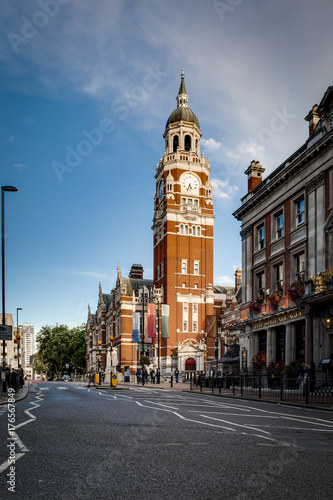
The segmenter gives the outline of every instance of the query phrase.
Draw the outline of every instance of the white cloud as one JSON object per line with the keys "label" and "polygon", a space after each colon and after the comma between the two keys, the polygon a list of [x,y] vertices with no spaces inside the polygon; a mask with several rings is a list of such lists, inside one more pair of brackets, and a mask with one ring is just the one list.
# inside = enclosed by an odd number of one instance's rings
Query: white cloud
{"label": "white cloud", "polygon": [[79,276],[83,276],[92,277],[100,279],[109,279],[110,277],[109,275],[97,272],[91,271],[78,271],[70,270],[72,271],[67,271],[67,274],[75,275]]}
{"label": "white cloud", "polygon": [[231,286],[235,284],[235,280],[234,277],[230,277],[226,275],[221,275],[223,276],[215,277],[214,280],[215,284],[220,285],[224,285]]}
{"label": "white cloud", "polygon": [[214,152],[220,149],[222,145],[222,143],[214,140],[213,138],[208,138],[210,139],[202,139],[201,142],[201,146],[205,148],[208,152]]}
{"label": "white cloud", "polygon": [[238,186],[232,185],[230,185],[228,180],[222,180],[214,178],[210,178],[213,186],[213,194],[214,198],[224,199],[228,200],[232,199],[235,194],[238,190]]}

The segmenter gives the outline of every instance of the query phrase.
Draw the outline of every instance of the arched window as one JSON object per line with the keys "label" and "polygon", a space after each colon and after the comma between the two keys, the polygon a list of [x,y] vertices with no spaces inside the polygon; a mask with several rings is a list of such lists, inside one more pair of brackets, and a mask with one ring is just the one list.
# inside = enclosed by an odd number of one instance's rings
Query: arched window
{"label": "arched window", "polygon": [[185,135],[185,151],[191,151],[191,139],[190,135],[186,134],[188,135]]}
{"label": "arched window", "polygon": [[199,154],[198,151],[198,139],[196,139],[196,153]]}
{"label": "arched window", "polygon": [[183,224],[180,224],[180,234],[184,234],[184,228]]}
{"label": "arched window", "polygon": [[189,233],[189,228],[187,224],[185,226],[185,234],[188,235]]}
{"label": "arched window", "polygon": [[196,236],[196,226],[192,226],[192,232],[193,236]]}
{"label": "arched window", "polygon": [[199,225],[197,228],[197,236],[201,236],[201,228]]}
{"label": "arched window", "polygon": [[179,146],[179,139],[178,135],[175,135],[173,138],[173,152],[177,152],[177,150]]}

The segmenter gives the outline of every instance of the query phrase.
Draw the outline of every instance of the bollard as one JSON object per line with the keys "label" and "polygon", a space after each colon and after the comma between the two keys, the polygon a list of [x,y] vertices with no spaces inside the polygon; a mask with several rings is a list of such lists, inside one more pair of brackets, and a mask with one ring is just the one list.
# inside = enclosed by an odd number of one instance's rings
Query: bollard
{"label": "bollard", "polygon": [[170,379],[171,387],[172,389],[173,385],[173,377],[171,374],[171,381]]}

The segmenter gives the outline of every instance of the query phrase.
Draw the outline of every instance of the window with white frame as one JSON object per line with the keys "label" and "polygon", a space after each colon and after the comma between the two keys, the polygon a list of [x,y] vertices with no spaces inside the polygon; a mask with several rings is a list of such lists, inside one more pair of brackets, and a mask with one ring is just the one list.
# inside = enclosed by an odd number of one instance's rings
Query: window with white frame
{"label": "window with white frame", "polygon": [[276,239],[279,239],[283,237],[284,233],[284,218],[282,210],[275,215],[275,229]]}
{"label": "window with white frame", "polygon": [[180,224],[180,234],[184,234],[184,225],[182,224]]}
{"label": "window with white frame", "polygon": [[188,322],[189,321],[185,320],[183,322],[183,331],[186,332],[188,331]]}
{"label": "window with white frame", "polygon": [[296,227],[300,226],[301,225],[305,222],[305,202],[304,195],[303,197],[297,200],[296,203]]}
{"label": "window with white frame", "polygon": [[300,255],[295,256],[295,270],[296,280],[300,281],[304,281],[305,279],[305,253],[298,254]]}
{"label": "window with white frame", "polygon": [[162,262],[161,265],[161,277],[165,276],[164,275],[164,262]]}
{"label": "window with white frame", "polygon": [[181,261],[181,266],[182,274],[186,274],[187,272],[187,260],[183,259]]}
{"label": "window with white frame", "polygon": [[263,272],[261,272],[256,274],[257,290],[258,296],[264,298],[265,296],[265,273]]}
{"label": "window with white frame", "polygon": [[193,321],[192,328],[194,333],[198,332],[198,323],[197,321]]}
{"label": "window with white frame", "polygon": [[199,226],[197,226],[197,236],[201,236],[201,227]]}
{"label": "window with white frame", "polygon": [[189,233],[189,227],[186,223],[185,228],[185,235],[188,235]]}
{"label": "window with white frame", "polygon": [[192,235],[195,236],[196,236],[196,226],[192,226]]}
{"label": "window with white frame", "polygon": [[192,304],[192,310],[193,314],[197,314],[198,312],[198,304],[199,303],[195,302]]}
{"label": "window with white frame", "polygon": [[194,261],[194,275],[199,275],[199,261]]}
{"label": "window with white frame", "polygon": [[262,224],[257,227],[257,246],[258,250],[265,248],[265,228],[264,224]]}
{"label": "window with white frame", "polygon": [[157,280],[161,279],[160,278],[160,265],[158,265],[157,268]]}
{"label": "window with white frame", "polygon": [[276,289],[281,289],[283,288],[284,274],[284,268],[283,263],[280,263],[274,266],[274,275],[275,281],[274,285]]}

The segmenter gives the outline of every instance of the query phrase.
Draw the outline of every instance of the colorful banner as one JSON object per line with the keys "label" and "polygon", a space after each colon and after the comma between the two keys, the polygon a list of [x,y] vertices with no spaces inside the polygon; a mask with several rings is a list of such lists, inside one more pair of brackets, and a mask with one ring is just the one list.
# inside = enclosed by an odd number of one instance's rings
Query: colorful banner
{"label": "colorful banner", "polygon": [[136,312],[133,312],[132,321],[132,341],[135,342],[139,343],[140,341],[140,313]]}
{"label": "colorful banner", "polygon": [[150,303],[148,303],[148,315],[147,324],[148,322],[147,329],[147,336],[150,338],[155,338],[156,336],[156,304]]}
{"label": "colorful banner", "polygon": [[169,338],[169,305],[165,304],[162,304],[161,308],[162,312],[161,329],[161,338]]}
{"label": "colorful banner", "polygon": [[144,331],[144,340],[145,344],[151,344],[153,339],[148,336],[148,316],[146,312],[144,315],[144,322],[145,320],[144,326],[145,324]]}
{"label": "colorful banner", "polygon": [[206,318],[206,324],[207,336],[210,337],[217,337],[217,316],[215,315],[208,315]]}

